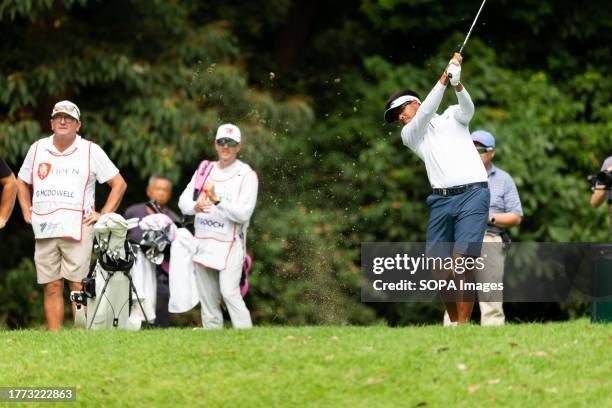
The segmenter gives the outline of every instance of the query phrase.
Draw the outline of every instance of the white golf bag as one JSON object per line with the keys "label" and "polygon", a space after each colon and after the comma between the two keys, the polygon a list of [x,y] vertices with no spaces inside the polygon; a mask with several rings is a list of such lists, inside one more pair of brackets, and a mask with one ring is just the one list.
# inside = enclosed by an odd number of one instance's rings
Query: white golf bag
{"label": "white golf bag", "polygon": [[[132,282],[131,272],[135,259],[134,251],[127,240],[127,231],[138,225],[138,218],[126,220],[120,215],[115,213],[101,215],[99,220],[94,226],[94,233],[96,241],[94,247],[97,257],[95,268],[89,276],[83,280],[83,290],[71,293],[71,300],[75,301],[77,308],[75,319],[75,327],[83,327],[94,330],[117,328],[136,330],[140,328],[142,320],[148,321],[142,302]],[[84,304],[88,307],[85,312]]]}
{"label": "white golf bag", "polygon": [[155,320],[156,316],[157,290],[157,279],[158,269],[164,269],[168,272],[167,265],[164,265],[164,253],[176,236],[177,227],[167,215],[160,213],[155,213],[142,218],[139,223],[139,227],[143,232],[142,240],[135,246],[135,253],[136,257],[132,272],[133,283],[140,297],[144,300],[143,304],[146,315],[150,320]]}

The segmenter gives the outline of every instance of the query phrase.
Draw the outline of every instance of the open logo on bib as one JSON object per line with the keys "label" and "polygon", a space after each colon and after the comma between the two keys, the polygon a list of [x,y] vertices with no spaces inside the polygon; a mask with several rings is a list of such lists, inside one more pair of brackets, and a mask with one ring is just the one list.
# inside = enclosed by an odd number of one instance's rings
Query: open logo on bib
{"label": "open logo on bib", "polygon": [[51,169],[51,164],[47,163],[40,163],[38,167],[38,171],[37,173],[40,180],[42,180],[46,178],[49,174]]}

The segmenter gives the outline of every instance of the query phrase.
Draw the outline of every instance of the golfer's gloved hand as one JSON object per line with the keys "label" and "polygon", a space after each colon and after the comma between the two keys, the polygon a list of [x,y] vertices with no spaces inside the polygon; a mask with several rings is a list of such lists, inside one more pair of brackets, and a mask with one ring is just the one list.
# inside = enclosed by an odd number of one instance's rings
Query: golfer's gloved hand
{"label": "golfer's gloved hand", "polygon": [[456,86],[459,84],[461,75],[461,68],[459,64],[456,60],[452,59],[449,63],[446,69],[446,73],[452,86]]}

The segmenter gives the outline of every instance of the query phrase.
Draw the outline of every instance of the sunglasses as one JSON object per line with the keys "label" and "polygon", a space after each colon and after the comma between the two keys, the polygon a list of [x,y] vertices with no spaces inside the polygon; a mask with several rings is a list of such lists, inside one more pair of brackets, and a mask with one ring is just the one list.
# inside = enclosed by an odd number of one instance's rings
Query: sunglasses
{"label": "sunglasses", "polygon": [[60,122],[62,121],[62,119],[66,121],[68,123],[73,123],[77,120],[76,119],[68,115],[58,115],[60,114],[53,116],[52,119],[53,120]]}
{"label": "sunglasses", "polygon": [[477,147],[476,149],[480,154],[489,152],[493,150],[493,148],[491,147]]}
{"label": "sunglasses", "polygon": [[232,139],[226,138],[221,138],[215,141],[219,146],[223,146],[227,145],[229,147],[236,147],[239,143],[236,141]]}

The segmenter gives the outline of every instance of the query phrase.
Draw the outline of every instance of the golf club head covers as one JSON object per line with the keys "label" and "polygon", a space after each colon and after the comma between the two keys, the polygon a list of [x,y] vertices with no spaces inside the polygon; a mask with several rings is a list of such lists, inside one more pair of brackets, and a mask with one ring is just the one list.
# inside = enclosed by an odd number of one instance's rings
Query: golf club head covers
{"label": "golf club head covers", "polygon": [[131,224],[120,215],[116,213],[108,213],[101,215],[94,227],[94,234],[101,248],[101,252],[104,252],[114,260],[120,259],[123,260],[127,259],[125,248],[125,243],[128,229],[130,228]]}
{"label": "golf club head covers", "polygon": [[140,244],[149,248],[145,254],[150,261],[158,265],[162,264],[164,257],[163,251],[171,242],[175,240],[177,232],[177,227],[167,215],[161,213],[157,213],[146,216],[140,221],[139,225],[143,232],[143,238]]}

